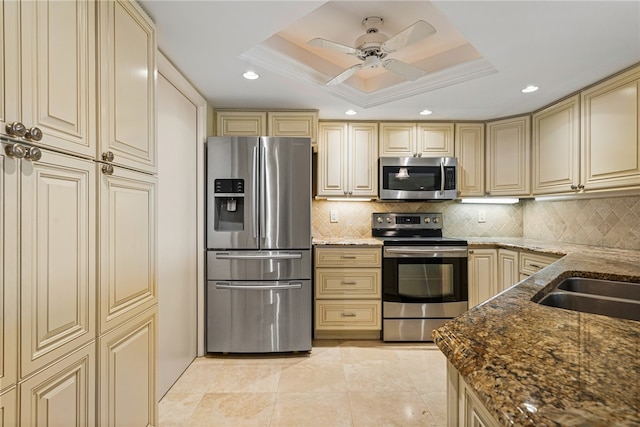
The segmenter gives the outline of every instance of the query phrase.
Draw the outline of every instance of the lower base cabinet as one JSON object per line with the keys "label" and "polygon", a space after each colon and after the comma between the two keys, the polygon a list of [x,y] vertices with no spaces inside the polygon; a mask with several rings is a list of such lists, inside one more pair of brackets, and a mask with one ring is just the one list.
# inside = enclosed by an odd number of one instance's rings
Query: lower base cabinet
{"label": "lower base cabinet", "polygon": [[104,427],[122,426],[141,427],[157,425],[156,371],[157,317],[157,309],[155,306],[139,315],[99,337],[99,388],[97,425]]}
{"label": "lower base cabinet", "polygon": [[0,394],[0,426],[5,427],[17,426],[17,401],[16,396],[17,392],[16,387],[14,387]]}
{"label": "lower base cabinet", "polygon": [[[96,364],[95,341],[65,357],[34,375],[24,380],[18,385],[20,397],[20,426],[69,426],[82,427],[95,425],[95,397],[96,389],[95,368]],[[5,402],[5,396],[2,395],[2,405],[12,402],[9,395],[9,402]],[[2,424],[6,426],[16,426],[14,416],[14,423]],[[15,410],[15,398],[13,404]]]}
{"label": "lower base cabinet", "polygon": [[448,427],[499,427],[499,423],[487,410],[473,391],[469,388],[460,375],[450,362],[447,362],[447,423]]}

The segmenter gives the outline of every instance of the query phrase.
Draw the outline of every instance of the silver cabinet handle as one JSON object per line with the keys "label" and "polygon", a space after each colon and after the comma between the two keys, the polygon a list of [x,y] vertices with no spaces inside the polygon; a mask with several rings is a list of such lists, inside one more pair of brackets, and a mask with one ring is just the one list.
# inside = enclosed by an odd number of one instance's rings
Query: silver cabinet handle
{"label": "silver cabinet handle", "polygon": [[39,141],[42,139],[43,135],[42,131],[37,127],[32,127],[26,131],[24,137],[25,139],[35,141]]}
{"label": "silver cabinet handle", "polygon": [[232,259],[245,260],[276,260],[299,259],[303,258],[301,253],[291,253],[268,255],[270,254],[240,254],[218,253],[216,255],[216,259],[227,259],[234,260]]}
{"label": "silver cabinet handle", "polygon": [[356,317],[356,315],[357,314],[349,312],[351,313],[341,313],[341,317]]}
{"label": "silver cabinet handle", "polygon": [[232,285],[226,282],[220,282],[216,284],[216,289],[239,290],[247,290],[258,291],[275,290],[300,289],[303,285],[300,283],[290,283],[286,285]]}
{"label": "silver cabinet handle", "polygon": [[15,121],[9,124],[7,124],[5,128],[7,133],[12,136],[23,137],[24,137],[27,131],[25,125],[20,122]]}
{"label": "silver cabinet handle", "polygon": [[340,258],[343,259],[357,259],[357,256],[351,255],[341,255]]}
{"label": "silver cabinet handle", "polygon": [[537,264],[531,263],[529,265],[532,267],[539,269],[541,269],[545,267]]}
{"label": "silver cabinet handle", "polygon": [[344,285],[355,285],[358,283],[355,281],[342,281],[341,283]]}
{"label": "silver cabinet handle", "polygon": [[27,152],[27,150],[25,146],[21,144],[17,143],[14,144],[6,146],[5,151],[6,155],[10,157],[17,158],[24,158]]}
{"label": "silver cabinet handle", "polygon": [[114,171],[114,167],[112,165],[108,164],[103,164],[101,169],[104,175],[112,175]]}
{"label": "silver cabinet handle", "polygon": [[114,159],[115,157],[113,152],[109,151],[102,153],[102,160],[107,162],[111,162],[115,160]]}
{"label": "silver cabinet handle", "polygon": [[37,147],[29,147],[25,155],[25,158],[30,160],[33,161],[37,161],[41,159],[42,155],[42,154],[41,150]]}

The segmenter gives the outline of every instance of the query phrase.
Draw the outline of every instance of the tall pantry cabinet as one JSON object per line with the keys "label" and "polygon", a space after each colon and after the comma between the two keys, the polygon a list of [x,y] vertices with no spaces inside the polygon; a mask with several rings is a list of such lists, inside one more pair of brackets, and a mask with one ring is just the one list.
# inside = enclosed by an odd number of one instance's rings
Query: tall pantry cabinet
{"label": "tall pantry cabinet", "polygon": [[62,425],[76,426],[109,425],[146,426],[156,424],[155,365],[156,274],[155,165],[155,38],[153,25],[136,3],[116,1],[4,1],[0,3],[0,174],[0,286],[1,346],[0,373],[0,426]]}

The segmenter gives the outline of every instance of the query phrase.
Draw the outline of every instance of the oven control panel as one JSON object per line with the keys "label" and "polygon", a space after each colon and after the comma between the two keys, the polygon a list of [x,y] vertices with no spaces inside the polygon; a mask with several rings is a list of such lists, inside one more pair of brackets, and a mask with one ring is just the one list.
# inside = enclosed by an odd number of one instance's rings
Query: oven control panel
{"label": "oven control panel", "polygon": [[372,213],[372,229],[385,229],[389,230],[394,229],[426,229],[437,230],[442,229],[442,213]]}

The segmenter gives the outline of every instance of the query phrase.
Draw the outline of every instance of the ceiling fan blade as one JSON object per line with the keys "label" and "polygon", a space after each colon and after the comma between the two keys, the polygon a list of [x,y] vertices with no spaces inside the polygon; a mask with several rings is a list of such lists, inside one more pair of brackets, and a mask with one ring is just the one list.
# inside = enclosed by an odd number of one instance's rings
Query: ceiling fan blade
{"label": "ceiling fan blade", "polygon": [[395,73],[403,77],[408,80],[413,81],[418,79],[428,74],[427,71],[409,64],[393,59],[388,59],[383,62],[383,67],[387,70]]}
{"label": "ceiling fan blade", "polygon": [[314,38],[308,42],[308,44],[316,47],[328,49],[356,56],[362,52],[358,49],[345,45],[324,39],[320,38]]}
{"label": "ceiling fan blade", "polygon": [[404,30],[390,38],[381,45],[381,50],[386,53],[395,52],[403,47],[423,39],[435,33],[436,29],[430,24],[424,21],[420,20]]}
{"label": "ceiling fan blade", "polygon": [[365,65],[363,64],[357,64],[347,69],[332,79],[328,81],[325,85],[335,85],[339,84],[343,82],[355,74],[359,70]]}

